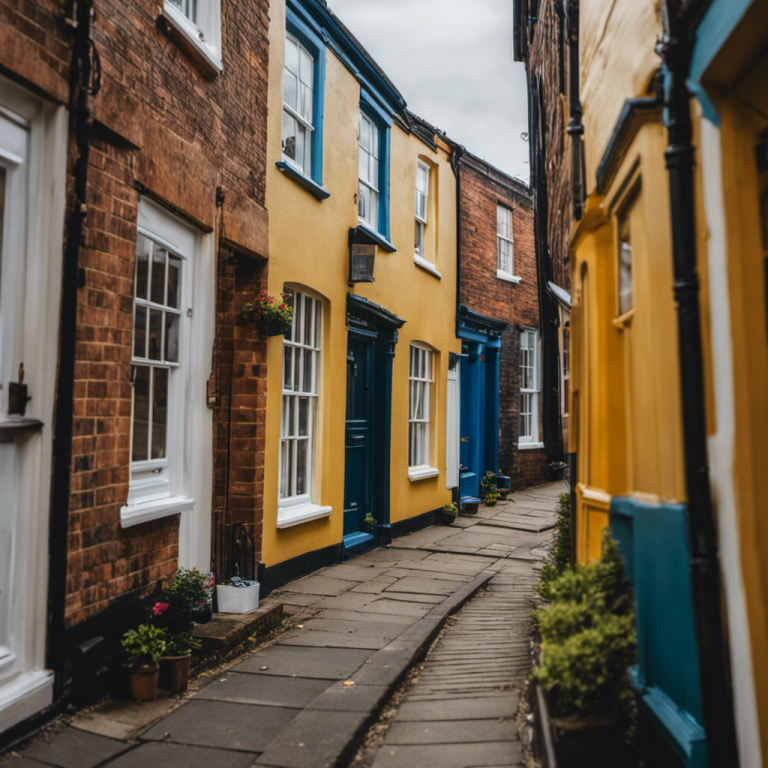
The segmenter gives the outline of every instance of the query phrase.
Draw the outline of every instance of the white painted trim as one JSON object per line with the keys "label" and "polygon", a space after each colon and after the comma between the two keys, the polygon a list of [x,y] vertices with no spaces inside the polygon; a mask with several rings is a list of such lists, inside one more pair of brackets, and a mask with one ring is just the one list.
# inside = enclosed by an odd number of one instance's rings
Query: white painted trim
{"label": "white painted trim", "polygon": [[123,506],[120,511],[120,520],[122,529],[194,509],[195,500],[184,497],[169,497],[144,503],[132,504]]}
{"label": "white painted trim", "polygon": [[521,282],[522,278],[518,276],[511,275],[508,273],[497,269],[496,276],[499,279],[516,284]]}
{"label": "white painted trim", "polygon": [[23,674],[0,687],[0,734],[10,728],[44,709],[52,704],[54,677],[52,672],[47,670],[36,670]]}
{"label": "white painted trim", "polygon": [[438,469],[431,467],[413,467],[408,470],[409,479],[413,482],[438,476],[440,474]]}
{"label": "white painted trim", "polygon": [[543,442],[518,442],[518,450],[526,450],[541,449],[545,447]]}
{"label": "white painted trim", "polygon": [[414,261],[415,265],[426,271],[441,280],[442,274],[437,270],[433,264],[418,256],[419,255],[414,255]]}
{"label": "white painted trim", "polygon": [[171,3],[165,0],[160,16],[198,53],[203,62],[211,71],[211,75],[223,71],[223,67],[220,54],[220,21],[216,24],[215,15],[220,13],[219,3],[208,0],[208,7],[205,1],[200,4],[209,8],[207,14],[210,18],[207,21],[206,27],[211,27],[208,33],[210,41],[206,39],[203,29],[199,28]]}
{"label": "white painted trim", "polygon": [[278,529],[283,529],[291,527],[307,522],[328,517],[332,514],[332,507],[315,505],[315,504],[296,505],[291,507],[283,507],[279,508],[277,526]]}
{"label": "white painted trim", "polygon": [[705,119],[701,119],[701,163],[703,178],[702,186],[707,229],[709,236],[707,247],[711,346],[714,358],[712,369],[717,431],[708,438],[712,493],[718,524],[720,559],[726,598],[736,728],[741,765],[759,768],[763,765],[757,709],[745,588],[741,567],[740,540],[736,511],[738,507],[734,476],[735,459],[735,400],[727,243],[724,208],[720,129]]}

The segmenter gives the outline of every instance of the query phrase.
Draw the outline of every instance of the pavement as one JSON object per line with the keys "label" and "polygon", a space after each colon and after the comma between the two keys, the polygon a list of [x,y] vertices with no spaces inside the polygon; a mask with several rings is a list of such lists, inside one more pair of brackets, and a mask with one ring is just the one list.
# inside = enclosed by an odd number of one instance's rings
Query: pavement
{"label": "pavement", "polygon": [[517,691],[528,672],[528,603],[556,518],[557,496],[567,489],[561,482],[522,491],[491,508],[481,506],[476,516],[458,518],[452,526],[434,526],[395,540],[391,546],[377,549],[293,582],[270,595],[269,600],[283,603],[286,611],[300,611],[302,623],[284,631],[272,645],[258,650],[214,676],[190,697],[144,703],[109,703],[102,708],[114,719],[87,713],[59,732],[44,732],[3,764],[13,768],[154,768],[332,768],[349,764],[364,736],[404,676],[419,662],[442,630],[373,759],[373,768],[504,768],[523,764],[514,718],[518,703]]}

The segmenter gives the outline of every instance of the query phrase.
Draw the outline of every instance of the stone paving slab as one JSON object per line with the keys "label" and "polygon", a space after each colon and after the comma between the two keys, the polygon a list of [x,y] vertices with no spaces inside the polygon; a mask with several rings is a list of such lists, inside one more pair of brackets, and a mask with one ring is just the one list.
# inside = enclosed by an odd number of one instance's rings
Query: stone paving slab
{"label": "stone paving slab", "polygon": [[338,579],[323,575],[316,575],[304,578],[292,583],[290,589],[290,593],[302,593],[315,595],[332,596],[340,595],[349,590],[356,584],[347,580]]}
{"label": "stone paving slab", "polygon": [[394,722],[387,735],[387,743],[399,745],[434,744],[454,744],[481,742],[507,741],[516,739],[515,723],[512,719],[477,720],[469,721],[459,719],[450,721]]}
{"label": "stone paving slab", "polygon": [[433,595],[446,596],[452,594],[456,589],[455,583],[446,582],[442,583],[438,580],[421,577],[419,578],[406,575],[385,589],[387,593],[399,592],[408,593],[419,593],[423,595]]}
{"label": "stone paving slab", "polygon": [[234,671],[260,675],[271,675],[328,679],[345,679],[363,664],[371,655],[371,651],[365,650],[325,648],[309,648],[294,646],[287,646],[278,644],[258,652],[234,667]]}
{"label": "stone paving slab", "polygon": [[52,739],[38,743],[25,752],[25,756],[43,763],[61,768],[91,768],[124,751],[128,746],[123,742],[90,733],[77,729],[70,728],[56,735]]}
{"label": "stone paving slab", "polygon": [[369,685],[357,683],[350,687],[342,682],[338,682],[325,690],[322,694],[312,701],[308,708],[313,709],[359,712],[374,712],[378,710],[384,698],[389,696],[390,690],[386,685]]}
{"label": "stone paving slab", "polygon": [[246,768],[252,765],[255,755],[250,753],[157,742],[143,744],[108,763],[109,768]]}
{"label": "stone paving slab", "polygon": [[382,648],[390,642],[391,638],[371,635],[358,635],[346,633],[305,630],[281,639],[280,646],[325,647],[377,650]]}
{"label": "stone paving slab", "polygon": [[276,734],[285,728],[302,710],[297,708],[238,704],[222,701],[209,701],[193,699],[175,710],[142,734],[141,739],[147,741],[159,741],[196,746],[205,746],[255,753],[265,750]]}
{"label": "stone paving slab", "polygon": [[304,622],[304,628],[308,630],[317,630],[327,632],[343,632],[360,636],[369,635],[394,638],[406,630],[404,626],[394,625],[390,622],[373,620],[369,621],[359,621],[319,618],[313,618]]}
{"label": "stone paving slab", "polygon": [[252,675],[235,673],[230,671],[213,683],[200,690],[194,697],[198,699],[225,701],[236,703],[302,708],[307,706],[334,682],[329,679],[297,678],[262,675],[256,684]]}
{"label": "stone paving slab", "polygon": [[514,760],[518,764],[522,757],[521,743],[513,741],[441,745],[431,744],[416,746],[385,745],[379,752],[371,768],[447,768],[481,768],[502,764],[510,764],[502,761]]}

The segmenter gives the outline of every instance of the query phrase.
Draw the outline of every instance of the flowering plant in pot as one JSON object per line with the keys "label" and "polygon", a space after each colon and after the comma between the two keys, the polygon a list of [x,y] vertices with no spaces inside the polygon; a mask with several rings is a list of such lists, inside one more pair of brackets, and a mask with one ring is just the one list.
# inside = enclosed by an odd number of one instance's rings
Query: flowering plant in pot
{"label": "flowering plant in pot", "polygon": [[281,294],[282,301],[262,290],[257,295],[254,300],[243,305],[242,312],[245,319],[254,321],[258,330],[266,336],[282,335],[290,329],[293,315],[292,296],[288,291]]}
{"label": "flowering plant in pot", "polygon": [[499,498],[499,492],[497,486],[497,481],[496,474],[491,471],[487,471],[480,482],[480,497],[487,506],[495,506]]}
{"label": "flowering plant in pot", "polygon": [[363,520],[362,526],[365,531],[369,533],[375,533],[378,527],[378,523],[376,519],[369,513],[367,513]]}
{"label": "flowering plant in pot", "polygon": [[179,569],[168,586],[163,591],[161,601],[155,604],[152,610],[154,623],[173,634],[191,630],[191,619],[199,623],[205,623],[211,619],[211,601],[214,582],[214,575],[194,569]]}
{"label": "flowering plant in pot", "polygon": [[458,510],[456,504],[450,503],[442,507],[439,513],[440,522],[444,525],[450,525],[455,521],[458,514]]}
{"label": "flowering plant in pot", "polygon": [[161,688],[176,693],[182,693],[186,691],[188,686],[192,650],[200,648],[201,644],[190,631],[173,634],[166,634],[166,648],[160,660],[160,679],[159,684]]}
{"label": "flowering plant in pot", "polygon": [[131,691],[134,699],[138,701],[153,700],[156,695],[159,673],[158,661],[165,651],[167,635],[163,629],[148,624],[144,624],[125,633],[122,639],[122,645],[130,657],[128,664],[131,678]]}
{"label": "flowering plant in pot", "polygon": [[217,584],[216,589],[219,613],[231,613],[242,614],[251,612],[257,609],[259,605],[259,594],[260,586],[257,581],[243,579],[238,576],[232,576],[228,582]]}

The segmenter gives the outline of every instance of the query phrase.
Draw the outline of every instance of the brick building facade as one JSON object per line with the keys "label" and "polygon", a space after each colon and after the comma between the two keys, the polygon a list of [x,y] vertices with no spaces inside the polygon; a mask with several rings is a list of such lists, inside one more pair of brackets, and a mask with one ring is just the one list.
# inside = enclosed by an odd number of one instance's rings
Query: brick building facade
{"label": "brick building facade", "polygon": [[[183,3],[85,1],[76,8],[51,0],[20,4],[0,1],[0,104],[21,138],[0,181],[29,184],[24,195],[0,197],[0,221],[6,220],[2,274],[27,271],[28,280],[15,305],[3,299],[4,328],[15,323],[16,345],[4,345],[0,381],[6,393],[23,380],[32,399],[25,415],[5,394],[0,405],[0,435],[20,468],[17,486],[3,503],[0,526],[17,531],[2,579],[6,623],[0,642],[17,661],[0,671],[0,685],[19,698],[0,714],[0,732],[44,708],[69,685],[77,692],[78,676],[109,664],[125,626],[179,565],[227,572],[233,529],[242,523],[257,562],[260,554],[266,375],[265,342],[239,318],[239,307],[266,284],[268,233],[265,191],[269,3],[198,2],[196,12]],[[32,323],[24,323],[24,302],[38,301],[45,295],[47,354],[33,357]],[[35,269],[35,233],[43,231],[50,269]],[[10,597],[29,601],[27,615],[14,616]],[[8,222],[23,217],[28,234],[9,232]],[[36,559],[51,563],[46,584],[45,568],[29,569]]]}
{"label": "brick building facade", "polygon": [[[528,187],[467,152],[463,152],[458,166],[460,176],[459,231],[460,265],[460,306],[507,324],[500,334],[498,357],[499,379],[498,434],[498,467],[487,467],[510,477],[513,488],[520,488],[544,481],[547,477],[547,463],[540,432],[540,391],[533,395],[535,411],[529,423],[528,435],[521,434],[521,385],[521,341],[526,330],[540,331],[538,285],[533,225],[533,200]],[[508,215],[511,226],[507,237],[501,233]],[[534,380],[532,390],[541,389]]]}

